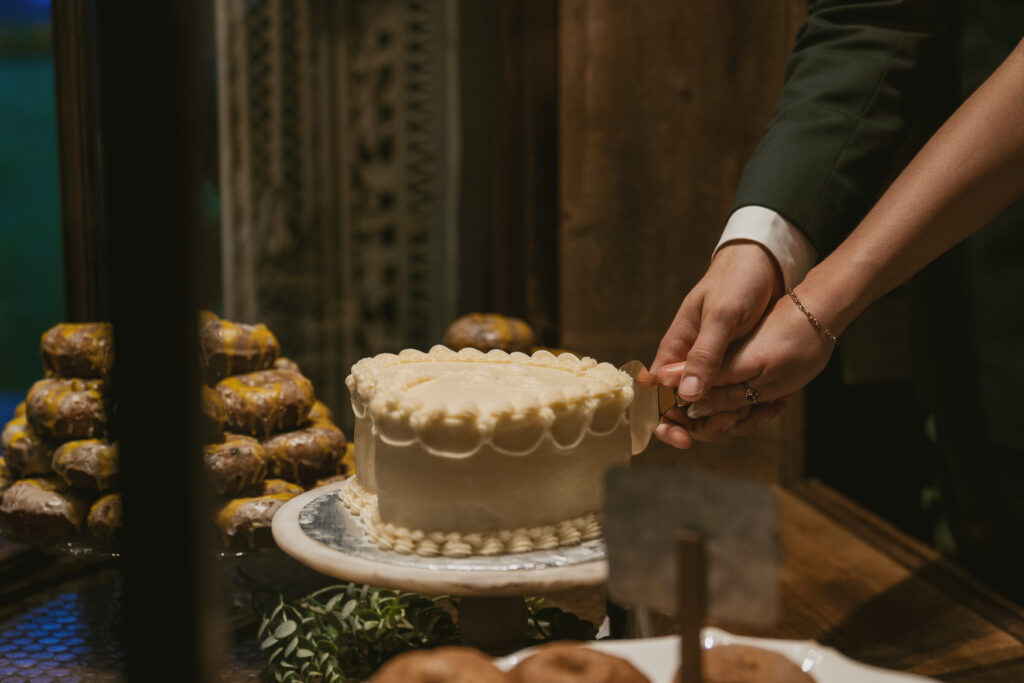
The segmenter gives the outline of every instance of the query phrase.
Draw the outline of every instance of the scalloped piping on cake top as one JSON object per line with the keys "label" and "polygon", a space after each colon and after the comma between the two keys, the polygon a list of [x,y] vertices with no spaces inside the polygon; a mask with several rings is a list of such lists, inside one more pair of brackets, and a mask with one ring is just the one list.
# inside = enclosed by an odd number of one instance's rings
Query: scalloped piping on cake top
{"label": "scalloped piping on cake top", "polygon": [[465,534],[457,532],[429,532],[410,529],[381,521],[377,504],[377,496],[366,492],[353,477],[344,482],[337,495],[354,516],[358,516],[368,537],[381,548],[403,554],[415,554],[427,557],[442,555],[447,557],[458,558],[474,555],[491,556],[554,549],[558,547],[575,545],[600,537],[602,532],[598,514],[592,513],[556,524],[538,527]]}
{"label": "scalloped piping on cake top", "polygon": [[[626,410],[633,399],[632,378],[610,364],[566,353],[556,356],[544,350],[530,355],[493,350],[485,353],[469,348],[456,352],[439,344],[426,353],[408,348],[399,354],[383,354],[357,362],[346,380],[356,418],[371,417],[373,435],[389,445],[404,446],[416,443],[435,456],[468,457],[486,445],[506,455],[532,454],[543,439],[550,439],[558,450],[574,449],[587,434],[606,435],[626,422]],[[429,391],[421,395],[415,390],[420,384],[444,382],[442,369],[455,363],[479,363],[489,367],[495,383],[501,382],[504,391],[488,395],[487,406],[477,401],[446,399]],[[399,366],[406,368],[402,373],[390,371]],[[545,371],[549,382],[537,377]]]}

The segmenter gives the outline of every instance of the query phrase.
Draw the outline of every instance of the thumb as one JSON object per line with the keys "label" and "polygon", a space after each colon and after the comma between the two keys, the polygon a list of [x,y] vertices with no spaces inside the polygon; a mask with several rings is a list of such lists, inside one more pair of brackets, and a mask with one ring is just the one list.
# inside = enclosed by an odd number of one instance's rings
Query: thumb
{"label": "thumb", "polygon": [[688,353],[677,391],[680,397],[691,402],[699,400],[711,385],[711,381],[720,369],[724,354],[729,344],[736,335],[736,330],[719,316],[705,315],[702,320],[699,333]]}
{"label": "thumb", "polygon": [[714,378],[716,385],[738,384],[758,377],[762,377],[765,371],[763,360],[758,360],[762,357],[753,347],[752,342],[756,342],[756,332],[746,338],[738,346],[734,346],[721,362],[718,373]]}

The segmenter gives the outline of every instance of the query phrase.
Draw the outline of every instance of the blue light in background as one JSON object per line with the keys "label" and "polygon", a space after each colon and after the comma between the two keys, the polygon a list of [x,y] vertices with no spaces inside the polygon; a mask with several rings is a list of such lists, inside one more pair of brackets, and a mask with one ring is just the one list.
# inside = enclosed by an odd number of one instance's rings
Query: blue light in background
{"label": "blue light in background", "polygon": [[31,24],[49,21],[50,13],[50,0],[0,0],[0,26],[7,26],[13,24]]}

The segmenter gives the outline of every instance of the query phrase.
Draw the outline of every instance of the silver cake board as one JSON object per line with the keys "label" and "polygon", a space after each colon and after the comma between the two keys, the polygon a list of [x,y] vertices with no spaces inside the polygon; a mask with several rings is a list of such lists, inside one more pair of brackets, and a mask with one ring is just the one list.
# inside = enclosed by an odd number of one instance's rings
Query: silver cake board
{"label": "silver cake board", "polygon": [[583,586],[598,586],[605,582],[607,575],[604,541],[599,539],[570,547],[490,557],[474,556],[465,558],[429,557],[402,554],[381,549],[368,539],[358,519],[342,503],[336,494],[344,482],[337,482],[302,494],[284,504],[273,518],[272,530],[275,541],[282,550],[300,562],[324,574],[343,580],[432,595],[475,596],[485,597],[534,595]]}

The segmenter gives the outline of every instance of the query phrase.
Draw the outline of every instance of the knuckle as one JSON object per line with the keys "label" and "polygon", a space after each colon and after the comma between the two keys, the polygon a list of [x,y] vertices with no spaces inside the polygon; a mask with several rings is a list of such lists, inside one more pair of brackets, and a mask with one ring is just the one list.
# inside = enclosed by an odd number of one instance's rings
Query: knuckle
{"label": "knuckle", "polygon": [[730,330],[738,328],[745,318],[745,312],[742,306],[732,303],[721,303],[707,309],[706,314],[710,321],[718,325]]}
{"label": "knuckle", "polygon": [[691,366],[704,367],[714,367],[720,364],[722,354],[704,345],[700,345],[692,347],[687,355],[687,361]]}

